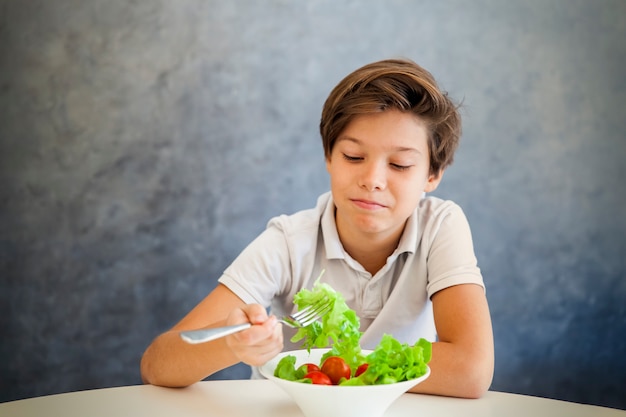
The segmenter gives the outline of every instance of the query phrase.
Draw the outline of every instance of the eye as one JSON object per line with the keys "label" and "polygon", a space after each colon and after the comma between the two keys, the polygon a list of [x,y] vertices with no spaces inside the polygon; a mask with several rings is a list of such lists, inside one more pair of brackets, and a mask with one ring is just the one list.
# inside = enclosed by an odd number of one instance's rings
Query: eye
{"label": "eye", "polygon": [[394,163],[389,164],[395,169],[400,171],[404,171],[409,169],[413,166],[411,165],[402,165]]}
{"label": "eye", "polygon": [[344,153],[342,154],[344,159],[350,162],[357,162],[363,160],[363,158],[361,157],[359,157],[348,155]]}

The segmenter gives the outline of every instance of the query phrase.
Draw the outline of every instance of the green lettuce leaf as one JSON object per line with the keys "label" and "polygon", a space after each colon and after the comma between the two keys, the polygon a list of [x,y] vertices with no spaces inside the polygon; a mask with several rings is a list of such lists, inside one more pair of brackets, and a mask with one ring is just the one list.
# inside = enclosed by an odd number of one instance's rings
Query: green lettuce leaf
{"label": "green lettuce leaf", "polygon": [[309,326],[300,329],[290,340],[295,343],[303,340],[302,347],[307,349],[331,347],[330,351],[325,355],[323,359],[329,356],[341,356],[352,367],[362,362],[363,356],[361,352],[360,341],[362,334],[359,329],[360,321],[355,312],[348,307],[343,296],[327,284],[321,283],[318,279],[311,290],[305,289],[300,290],[294,297],[294,302],[300,311],[308,306],[315,304],[324,298],[333,304],[329,313],[324,316],[320,322],[316,322]]}
{"label": "green lettuce leaf", "polygon": [[367,370],[358,377],[354,377],[341,383],[340,385],[361,385],[386,384],[404,381],[417,378],[423,375],[427,372],[427,364],[430,360],[432,351],[432,343],[422,338],[412,346],[405,343],[401,343],[390,335],[385,334],[376,348],[364,359],[368,364]]}
{"label": "green lettuce leaf", "polygon": [[292,355],[287,355],[282,358],[277,365],[274,372],[274,376],[291,381],[295,381],[306,382],[310,383],[312,381],[309,379],[304,379],[305,373],[303,369],[297,368],[295,366],[296,361],[296,357]]}

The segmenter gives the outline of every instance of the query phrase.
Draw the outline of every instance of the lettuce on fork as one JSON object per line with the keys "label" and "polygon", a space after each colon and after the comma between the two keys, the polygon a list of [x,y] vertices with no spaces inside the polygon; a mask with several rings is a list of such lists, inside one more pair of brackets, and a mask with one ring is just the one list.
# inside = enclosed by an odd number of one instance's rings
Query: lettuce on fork
{"label": "lettuce on fork", "polygon": [[[290,341],[295,342],[303,341],[302,347],[309,351],[313,348],[331,348],[322,358],[320,362],[331,356],[338,356],[344,359],[351,369],[353,375],[358,367],[364,363],[368,364],[367,370],[360,375],[343,381],[340,385],[361,385],[386,384],[404,381],[420,377],[427,372],[427,364],[430,360],[432,349],[431,342],[421,338],[412,346],[400,342],[390,335],[385,334],[376,348],[368,356],[363,353],[360,344],[361,333],[359,329],[360,321],[355,311],[348,307],[343,296],[334,290],[330,285],[323,283],[318,279],[311,290],[302,289],[294,297],[294,304],[301,310],[324,299],[329,300],[332,305],[330,312],[323,317],[321,321],[299,329]],[[289,355],[282,358],[275,371],[275,375],[281,378],[291,380],[302,380],[304,375],[295,368],[295,357]]]}
{"label": "lettuce on fork", "polygon": [[324,348],[329,346],[333,348],[324,356],[341,356],[351,366],[363,358],[359,342],[362,335],[359,329],[360,321],[355,311],[348,307],[343,296],[326,283],[321,283],[318,278],[312,290],[302,289],[294,296],[294,304],[301,310],[324,299],[330,302],[332,306],[331,310],[322,318],[321,322],[315,322],[311,325],[299,329],[290,341],[295,343],[303,339],[303,345],[309,352],[311,348]]}

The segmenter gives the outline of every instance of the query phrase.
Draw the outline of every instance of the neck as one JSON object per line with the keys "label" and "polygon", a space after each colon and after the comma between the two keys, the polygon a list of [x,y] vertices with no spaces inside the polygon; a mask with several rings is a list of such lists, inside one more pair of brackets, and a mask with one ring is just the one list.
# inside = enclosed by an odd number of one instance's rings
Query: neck
{"label": "neck", "polygon": [[348,254],[365,268],[365,270],[374,275],[386,264],[388,258],[397,248],[403,229],[389,235],[360,233],[358,234],[342,233],[338,226],[338,234],[344,248]]}

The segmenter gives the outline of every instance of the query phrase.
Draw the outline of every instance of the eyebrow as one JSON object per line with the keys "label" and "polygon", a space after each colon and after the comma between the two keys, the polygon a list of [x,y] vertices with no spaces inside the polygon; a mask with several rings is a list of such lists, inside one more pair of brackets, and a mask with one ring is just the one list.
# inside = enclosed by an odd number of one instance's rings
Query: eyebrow
{"label": "eyebrow", "polygon": [[[410,152],[419,154],[423,154],[422,153],[419,149],[411,147],[406,147],[400,146],[398,147],[392,148],[393,151],[398,152]],[[354,143],[358,145],[362,145],[363,143],[362,141],[356,138],[349,136],[340,136],[339,138],[338,136],[336,143],[338,143],[342,141],[349,141]]]}

